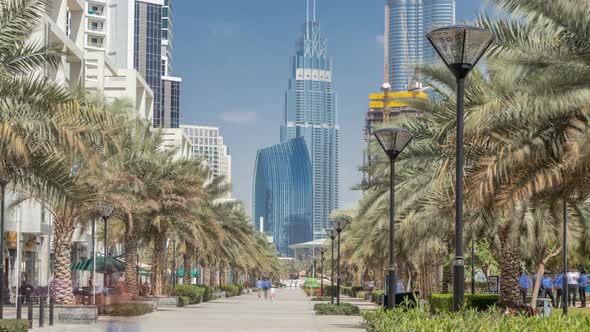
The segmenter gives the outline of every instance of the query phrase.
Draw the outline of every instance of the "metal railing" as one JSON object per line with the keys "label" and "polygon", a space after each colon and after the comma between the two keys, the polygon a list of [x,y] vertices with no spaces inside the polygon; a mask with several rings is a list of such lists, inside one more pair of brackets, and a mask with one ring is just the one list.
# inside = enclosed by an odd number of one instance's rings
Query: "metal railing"
{"label": "metal railing", "polygon": [[54,299],[48,299],[46,295],[42,296],[36,296],[18,295],[16,303],[16,319],[18,320],[22,319],[22,308],[26,303],[27,309],[27,319],[29,323],[29,328],[33,328],[34,322],[33,316],[34,310],[34,303],[38,303],[38,327],[43,327],[45,322],[45,311],[46,305],[49,305],[49,314],[48,321],[50,327],[54,325]]}

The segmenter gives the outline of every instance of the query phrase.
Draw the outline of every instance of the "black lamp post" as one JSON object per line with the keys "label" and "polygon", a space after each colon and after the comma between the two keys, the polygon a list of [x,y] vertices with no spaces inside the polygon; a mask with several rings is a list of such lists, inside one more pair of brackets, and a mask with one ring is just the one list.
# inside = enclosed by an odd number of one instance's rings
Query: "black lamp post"
{"label": "black lamp post", "polygon": [[566,315],[568,314],[568,303],[567,299],[569,295],[568,290],[568,280],[567,276],[568,268],[567,245],[567,203],[564,198],[563,205],[563,267],[562,290],[562,306],[563,314]]}
{"label": "black lamp post", "polygon": [[332,255],[331,260],[331,291],[330,289],[331,297],[331,304],[334,304],[334,240],[338,234],[338,232],[334,229],[327,229],[326,232],[328,236],[331,240],[331,251]]}
{"label": "black lamp post", "polygon": [[318,250],[320,250],[321,258],[321,265],[320,284],[320,293],[323,298],[324,295],[323,285],[324,273],[324,254],[325,254],[327,250],[325,247],[322,247]]}
{"label": "black lamp post", "polygon": [[463,135],[464,129],[464,85],[465,79],[494,41],[492,33],[484,29],[470,26],[450,26],[434,30],[427,34],[427,38],[446,65],[456,78],[457,82],[457,115],[456,170],[456,200],[455,208],[456,212],[455,225],[455,256],[453,264],[454,279],[453,302],[453,310],[457,311],[462,307],[464,299],[464,270],[463,245],[463,189],[464,143]]}
{"label": "black lamp post", "polygon": [[0,184],[2,196],[1,200],[0,215],[0,319],[3,319],[4,300],[4,236],[5,214],[5,202],[6,188],[11,180],[7,176],[3,175],[0,178]]}
{"label": "black lamp post", "polygon": [[351,221],[347,219],[336,219],[338,220],[334,220],[330,221],[332,225],[337,232],[338,241],[337,242],[337,280],[337,288],[336,292],[337,300],[337,305],[341,304],[340,303],[340,286],[341,282],[340,267],[340,233],[345,229],[346,225]]}
{"label": "black lamp post", "polygon": [[106,272],[108,254],[107,237],[107,225],[108,219],[112,214],[115,208],[111,205],[106,204],[102,204],[97,206],[97,211],[103,219],[104,223],[104,263],[105,273],[103,279],[103,291],[106,295],[106,289],[107,283],[106,285],[107,270]]}
{"label": "black lamp post", "polygon": [[395,257],[394,253],[395,249],[394,223],[395,217],[395,161],[398,156],[413,138],[413,134],[405,130],[396,128],[386,128],[375,131],[374,135],[390,160],[390,216],[389,249],[389,264],[388,297],[387,306],[389,310],[395,307],[396,280],[395,263]]}

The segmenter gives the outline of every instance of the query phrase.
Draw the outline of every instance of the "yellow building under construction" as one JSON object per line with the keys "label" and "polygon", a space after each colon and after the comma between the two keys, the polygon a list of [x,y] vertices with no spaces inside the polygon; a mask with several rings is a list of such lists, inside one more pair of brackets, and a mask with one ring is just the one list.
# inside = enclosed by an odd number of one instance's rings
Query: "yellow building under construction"
{"label": "yellow building under construction", "polygon": [[418,116],[418,111],[409,106],[412,100],[422,99],[427,100],[429,96],[425,93],[420,91],[407,91],[405,92],[391,92],[371,93],[370,98],[369,107],[366,120],[366,126],[365,130],[367,135],[371,135],[375,126],[384,122],[384,121],[388,121],[400,116]]}

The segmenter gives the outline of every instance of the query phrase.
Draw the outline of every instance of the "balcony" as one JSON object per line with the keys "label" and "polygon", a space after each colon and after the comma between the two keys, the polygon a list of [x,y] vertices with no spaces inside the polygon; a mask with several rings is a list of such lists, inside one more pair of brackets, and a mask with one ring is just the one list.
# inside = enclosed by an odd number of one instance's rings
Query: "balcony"
{"label": "balcony", "polygon": [[86,30],[87,32],[92,33],[104,35],[106,32],[104,26],[105,25],[101,22],[89,21],[88,26],[87,24]]}
{"label": "balcony", "polygon": [[89,37],[87,40],[86,47],[103,49],[104,47],[104,40],[103,38],[93,37]]}
{"label": "balcony", "polygon": [[104,6],[100,5],[89,5],[91,4],[88,5],[87,14],[90,15],[97,17],[104,18],[105,16],[104,10]]}

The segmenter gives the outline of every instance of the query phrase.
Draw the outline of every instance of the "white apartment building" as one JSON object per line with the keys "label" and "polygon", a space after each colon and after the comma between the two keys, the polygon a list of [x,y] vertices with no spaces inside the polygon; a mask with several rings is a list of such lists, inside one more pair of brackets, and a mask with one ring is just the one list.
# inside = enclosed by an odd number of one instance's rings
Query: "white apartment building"
{"label": "white apartment building", "polygon": [[184,133],[192,142],[192,157],[202,157],[207,161],[213,176],[224,176],[229,184],[232,180],[231,171],[231,156],[229,153],[228,148],[224,143],[223,138],[220,134],[219,128],[215,127],[184,125],[180,125],[180,127]]}
{"label": "white apartment building", "polygon": [[185,159],[192,158],[192,143],[190,139],[183,132],[182,128],[164,128],[166,129],[161,129],[163,138],[162,149],[165,150],[175,150],[176,152],[174,156],[177,159]]}

